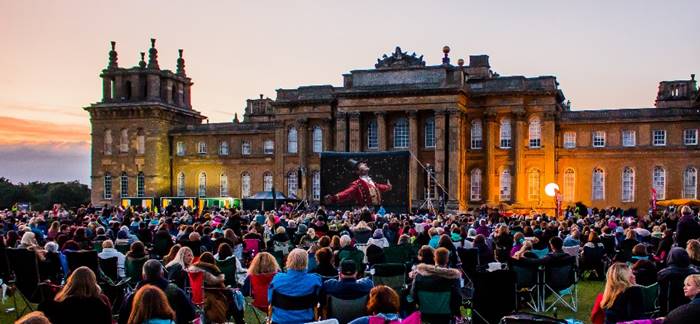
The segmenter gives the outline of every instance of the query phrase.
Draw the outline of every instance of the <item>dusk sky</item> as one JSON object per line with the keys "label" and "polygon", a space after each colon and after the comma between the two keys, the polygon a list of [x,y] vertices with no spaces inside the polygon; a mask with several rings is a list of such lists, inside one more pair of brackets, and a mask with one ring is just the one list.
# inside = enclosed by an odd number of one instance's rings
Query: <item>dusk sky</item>
{"label": "dusk sky", "polygon": [[275,99],[275,89],[317,84],[341,85],[343,73],[356,69],[373,68],[377,58],[401,45],[402,50],[424,55],[428,65],[440,64],[442,45],[450,45],[452,62],[476,54],[489,54],[492,69],[502,75],[554,75],[575,110],[610,108],[653,107],[659,80],[689,79],[692,72],[700,75],[700,26],[697,16],[700,11],[699,1],[435,1],[58,1],[0,0],[0,171],[0,175],[15,182],[76,180],[89,184],[89,115],[81,108],[101,99],[100,71],[106,66],[110,40],[116,40],[119,66],[137,66],[140,52],[148,50],[150,37],[157,38],[160,68],[175,70],[178,47],[184,49],[187,73],[193,80],[192,99],[194,108],[210,118],[210,122],[225,122],[244,111],[245,100],[263,94]]}

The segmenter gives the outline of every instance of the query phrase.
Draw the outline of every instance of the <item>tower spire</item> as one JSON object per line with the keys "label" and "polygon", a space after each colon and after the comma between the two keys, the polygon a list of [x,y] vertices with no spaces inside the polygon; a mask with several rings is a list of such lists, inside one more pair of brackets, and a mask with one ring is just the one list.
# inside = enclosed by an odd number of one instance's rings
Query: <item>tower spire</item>
{"label": "tower spire", "polygon": [[149,57],[148,68],[151,69],[159,69],[159,67],[157,59],[157,55],[158,51],[155,47],[156,38],[151,38],[151,47],[149,50]]}
{"label": "tower spire", "polygon": [[116,43],[115,41],[111,41],[111,49],[109,53],[109,56],[108,69],[114,69],[118,68],[117,57],[117,53],[115,49]]}
{"label": "tower spire", "polygon": [[178,49],[179,56],[177,60],[177,67],[176,74],[181,76],[185,76],[186,75],[185,68],[185,61],[183,57],[183,49]]}

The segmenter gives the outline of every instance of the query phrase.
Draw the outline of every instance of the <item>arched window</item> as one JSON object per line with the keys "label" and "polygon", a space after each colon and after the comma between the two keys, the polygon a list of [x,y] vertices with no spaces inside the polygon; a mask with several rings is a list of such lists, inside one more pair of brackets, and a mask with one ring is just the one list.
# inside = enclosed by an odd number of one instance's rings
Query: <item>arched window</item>
{"label": "arched window", "polygon": [[137,176],[137,197],[144,197],[145,195],[145,177],[143,172],[139,172],[139,173]]}
{"label": "arched window", "polygon": [[500,200],[503,201],[510,201],[511,199],[511,186],[512,182],[510,170],[506,168],[502,170],[500,177]]}
{"label": "arched window", "polygon": [[124,128],[120,130],[120,152],[124,153],[128,152],[129,148],[128,129]]}
{"label": "arched window", "polygon": [[178,197],[182,197],[185,196],[185,174],[182,172],[180,172],[177,177],[177,195]]}
{"label": "arched window", "polygon": [[248,172],[244,172],[241,176],[241,197],[243,198],[247,198],[251,196],[251,177],[249,173]]}
{"label": "arched window", "polygon": [[229,196],[228,185],[228,178],[226,174],[221,174],[220,177],[219,197],[227,197]]}
{"label": "arched window", "polygon": [[435,146],[435,121],[434,117],[429,117],[425,120],[424,129],[424,146],[427,148],[434,148]]}
{"label": "arched window", "polygon": [[480,169],[476,168],[471,171],[470,182],[470,199],[473,201],[481,201],[482,179],[482,173]]}
{"label": "arched window", "polygon": [[243,141],[241,145],[241,154],[244,155],[250,155],[252,151],[251,144],[249,141]]}
{"label": "arched window", "polygon": [[624,167],[622,175],[622,202],[633,202],[635,197],[635,174],[633,169],[629,167]]}
{"label": "arched window", "polygon": [[315,127],[314,127],[312,132],[313,148],[313,152],[315,153],[319,153],[323,151],[323,132],[321,127],[317,126]]}
{"label": "arched window", "polygon": [[142,155],[145,153],[145,137],[144,130],[140,127],[137,131],[137,144],[136,142],[137,150],[137,154]]}
{"label": "arched window", "polygon": [[103,198],[106,199],[111,199],[112,197],[112,177],[111,175],[108,171],[104,176],[104,187]]}
{"label": "arched window", "polygon": [[229,149],[229,145],[228,141],[224,140],[219,143],[219,155],[224,156],[228,156],[230,151]]}
{"label": "arched window", "polygon": [[666,182],[666,173],[664,168],[660,166],[656,166],[653,170],[652,179],[652,187],[656,192],[656,200],[665,200]]}
{"label": "arched window", "polygon": [[297,129],[293,127],[288,130],[288,153],[292,153],[296,154],[298,152],[297,137]]}
{"label": "arched window", "polygon": [[501,120],[500,129],[500,148],[504,149],[508,149],[512,147],[512,140],[511,121],[509,118],[505,118]]}
{"label": "arched window", "polygon": [[592,200],[605,200],[605,174],[603,170],[599,168],[594,168],[592,176]]}
{"label": "arched window", "polygon": [[321,194],[320,196],[321,188],[321,179],[320,172],[315,170],[312,174],[312,199],[317,201],[320,200]]}
{"label": "arched window", "polygon": [[296,198],[297,196],[298,182],[298,174],[296,170],[293,170],[288,172],[287,177],[287,184],[288,186],[287,191],[287,195],[291,198]]}
{"label": "arched window", "polygon": [[199,175],[198,182],[198,197],[206,197],[206,193],[207,177],[205,172],[201,172]]}
{"label": "arched window", "polygon": [[129,181],[126,172],[122,172],[120,178],[120,197],[128,197],[129,195],[128,186]]}
{"label": "arched window", "polygon": [[563,197],[564,201],[571,202],[575,201],[575,171],[570,168],[565,170],[564,174],[563,183]]}
{"label": "arched window", "polygon": [[113,142],[111,129],[106,129],[104,133],[104,146],[103,153],[106,155],[111,155],[112,153],[112,146]]}
{"label": "arched window", "polygon": [[274,154],[274,141],[272,140],[268,140],[264,141],[264,154],[265,154],[269,155]]}
{"label": "arched window", "polygon": [[401,117],[395,122],[393,132],[394,148],[408,148],[409,144],[409,127],[407,119],[405,117]]}
{"label": "arched window", "polygon": [[536,169],[531,169],[528,173],[528,200],[533,201],[539,201],[540,197],[540,171]]}
{"label": "arched window", "polygon": [[377,149],[378,147],[378,129],[377,120],[375,119],[371,119],[368,121],[367,128],[367,145],[368,149]]}
{"label": "arched window", "polygon": [[683,198],[696,199],[697,195],[697,169],[692,167],[688,167],[684,172],[683,191]]}
{"label": "arched window", "polygon": [[539,117],[534,117],[530,120],[529,127],[529,148],[541,148],[541,123]]}
{"label": "arched window", "polygon": [[265,172],[263,175],[263,191],[272,191],[273,183],[273,177],[271,173],[269,172]]}
{"label": "arched window", "polygon": [[481,149],[483,144],[482,129],[482,124],[481,120],[477,119],[473,119],[471,123],[471,149]]}

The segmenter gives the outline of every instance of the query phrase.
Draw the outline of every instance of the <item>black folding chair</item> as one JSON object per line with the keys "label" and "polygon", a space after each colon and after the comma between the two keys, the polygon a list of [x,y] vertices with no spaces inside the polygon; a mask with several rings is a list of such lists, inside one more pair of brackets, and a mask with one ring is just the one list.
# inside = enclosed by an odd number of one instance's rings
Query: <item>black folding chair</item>
{"label": "black folding chair", "polygon": [[498,323],[501,318],[514,312],[517,308],[517,299],[516,286],[517,280],[515,271],[510,270],[498,270],[491,272],[481,271],[477,272],[473,281],[474,285],[474,295],[472,301],[473,309],[478,316],[473,317],[473,323]]}
{"label": "black folding chair", "polygon": [[513,260],[511,263],[511,268],[516,274],[517,281],[516,284],[518,294],[527,296],[526,305],[534,312],[544,312],[544,292],[542,291],[543,287],[543,274],[540,265],[534,262],[530,262],[518,260]]}
{"label": "black folding chair", "polygon": [[544,281],[545,293],[551,293],[555,299],[550,305],[546,307],[545,311],[548,311],[556,305],[560,303],[574,312],[577,312],[578,301],[577,286],[578,279],[576,265],[576,259],[573,257],[568,257],[564,259],[550,264],[545,264],[545,276]]}
{"label": "black folding chair", "polygon": [[37,256],[35,252],[25,249],[11,249],[6,250],[8,260],[13,260],[9,264],[11,270],[14,275],[14,280],[7,283],[15,287],[19,293],[25,304],[24,308],[20,311],[17,307],[17,291],[13,297],[16,315],[18,319],[26,310],[33,311],[31,303],[38,304],[45,300],[44,292],[41,281]]}
{"label": "black folding chair", "polygon": [[376,264],[373,268],[372,280],[375,285],[385,285],[393,289],[401,295],[402,290],[406,288],[406,266],[402,263],[385,263],[383,264]]}
{"label": "black folding chair", "polygon": [[69,274],[73,272],[76,269],[82,266],[86,266],[94,272],[96,276],[99,274],[99,268],[98,255],[97,251],[91,250],[81,250],[79,251],[65,251],[64,254],[67,260],[69,270]]}
{"label": "black folding chair", "polygon": [[461,268],[469,277],[473,279],[477,271],[479,264],[478,249],[474,248],[464,249],[466,248],[458,248],[457,251],[458,256],[461,262]]}
{"label": "black folding chair", "polygon": [[104,259],[100,258],[98,262],[99,266],[100,272],[113,283],[117,283],[120,279],[118,275],[118,257],[114,256],[114,257]]}

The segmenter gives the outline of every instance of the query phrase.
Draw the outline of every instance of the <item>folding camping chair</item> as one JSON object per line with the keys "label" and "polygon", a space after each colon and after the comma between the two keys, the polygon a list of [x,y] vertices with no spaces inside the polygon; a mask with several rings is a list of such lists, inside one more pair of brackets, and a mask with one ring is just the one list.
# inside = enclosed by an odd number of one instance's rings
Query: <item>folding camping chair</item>
{"label": "folding camping chair", "polygon": [[341,324],[345,324],[359,317],[366,315],[366,305],[368,298],[368,294],[359,298],[353,299],[343,299],[332,296],[329,295],[326,310],[326,314],[325,318],[335,318]]}
{"label": "folding camping chair", "polygon": [[93,250],[81,250],[79,251],[65,251],[64,254],[67,260],[69,271],[70,274],[76,269],[82,266],[85,266],[92,270],[95,274],[99,274],[98,257],[98,253]]}
{"label": "folding camping chair", "polygon": [[643,306],[643,311],[647,318],[654,318],[660,309],[658,302],[659,286],[658,282],[648,286],[642,286]]}
{"label": "folding camping chair", "polygon": [[238,287],[236,276],[237,269],[236,266],[236,258],[232,256],[224,260],[216,260],[216,264],[224,275],[225,277],[225,285],[231,287]]}
{"label": "folding camping chair", "polygon": [[543,285],[543,278],[542,268],[538,264],[531,262],[525,262],[518,260],[514,260],[511,264],[511,269],[515,272],[517,280],[516,285],[519,294],[526,294],[530,299],[526,301],[526,305],[534,312],[544,312],[544,292],[542,291]]}
{"label": "folding camping chair", "polygon": [[477,272],[473,281],[474,285],[474,294],[471,301],[474,312],[477,316],[473,317],[473,323],[497,323],[502,317],[512,313],[517,309],[517,296],[516,287],[517,282],[516,273],[511,270],[498,270],[491,272],[481,271]]}
{"label": "folding camping chair", "polygon": [[[545,293],[551,293],[555,299],[550,305],[546,307],[545,311],[552,309],[555,305],[559,303],[575,312],[577,311],[578,296],[577,295],[577,287],[578,277],[575,263],[576,261],[574,257],[570,257],[558,262],[545,265],[544,289]],[[566,299],[567,295],[569,300]]]}
{"label": "folding camping chair", "polygon": [[473,279],[479,265],[478,249],[474,248],[464,249],[466,248],[458,248],[457,251],[458,256],[461,262],[461,268],[466,275]]}
{"label": "folding camping chair", "polygon": [[406,266],[402,263],[385,263],[383,264],[376,264],[373,268],[372,280],[375,286],[378,285],[384,285],[390,287],[400,294],[402,290],[406,288]]}
{"label": "folding camping chair", "polygon": [[204,272],[200,271],[187,271],[189,287],[187,289],[190,295],[191,300],[196,309],[196,312],[199,318],[200,323],[204,323],[206,319],[204,308]]}
{"label": "folding camping chair", "polygon": [[317,306],[319,301],[318,293],[315,291],[310,294],[303,296],[289,296],[281,293],[276,290],[272,290],[272,298],[270,301],[270,305],[268,309],[268,318],[272,319],[273,308],[276,308],[288,310],[298,310],[313,309],[313,318],[306,321],[312,321],[318,318],[318,310]]}
{"label": "folding camping chair", "polygon": [[[45,298],[44,290],[42,289],[44,284],[40,282],[40,274],[37,256],[35,252],[24,249],[7,248],[6,251],[8,260],[13,260],[9,263],[10,269],[14,275],[14,281],[8,281],[8,285],[17,289],[13,295],[14,310],[18,319],[26,310],[33,311],[31,303],[37,304],[43,302]],[[17,296],[18,292],[25,304],[24,308],[20,311],[17,306]]]}

